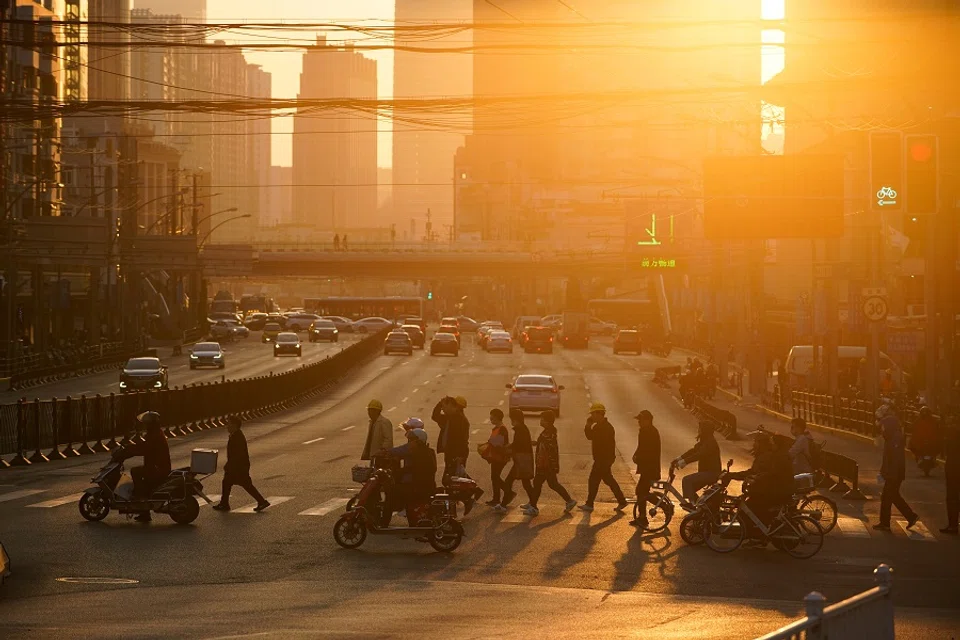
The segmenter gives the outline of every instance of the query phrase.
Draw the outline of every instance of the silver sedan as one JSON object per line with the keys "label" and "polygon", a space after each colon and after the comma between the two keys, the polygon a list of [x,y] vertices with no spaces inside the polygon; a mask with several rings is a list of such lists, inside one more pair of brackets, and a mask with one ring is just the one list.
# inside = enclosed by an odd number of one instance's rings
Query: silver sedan
{"label": "silver sedan", "polygon": [[538,412],[552,409],[558,418],[560,414],[560,404],[561,396],[560,392],[564,389],[563,385],[558,385],[552,376],[535,374],[518,375],[513,384],[507,384],[506,388],[511,390],[508,403],[509,409],[519,409],[525,412]]}

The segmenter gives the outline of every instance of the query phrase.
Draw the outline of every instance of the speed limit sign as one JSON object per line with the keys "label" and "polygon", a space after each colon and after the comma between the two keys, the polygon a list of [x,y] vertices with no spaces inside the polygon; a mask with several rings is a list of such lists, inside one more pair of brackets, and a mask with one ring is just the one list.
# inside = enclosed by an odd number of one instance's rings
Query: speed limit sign
{"label": "speed limit sign", "polygon": [[888,312],[888,306],[885,298],[877,296],[870,296],[863,301],[862,310],[866,319],[875,322],[882,321],[886,319]]}

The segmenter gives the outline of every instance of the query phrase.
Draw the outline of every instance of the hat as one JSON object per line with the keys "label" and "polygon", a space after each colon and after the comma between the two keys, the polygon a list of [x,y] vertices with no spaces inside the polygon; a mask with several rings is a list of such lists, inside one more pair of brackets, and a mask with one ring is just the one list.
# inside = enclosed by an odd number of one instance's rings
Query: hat
{"label": "hat", "polygon": [[646,418],[652,420],[653,418],[652,413],[647,410],[643,410],[638,413],[638,414],[633,417],[638,420],[642,418]]}
{"label": "hat", "polygon": [[374,409],[379,411],[383,411],[383,405],[381,401],[374,399],[368,403],[367,408],[370,409]]}
{"label": "hat", "polygon": [[599,402],[595,402],[590,406],[589,411],[590,413],[597,412],[605,412],[606,410],[605,406]]}
{"label": "hat", "polygon": [[462,408],[466,408],[467,406],[467,400],[462,396],[457,396],[454,400],[457,405]]}

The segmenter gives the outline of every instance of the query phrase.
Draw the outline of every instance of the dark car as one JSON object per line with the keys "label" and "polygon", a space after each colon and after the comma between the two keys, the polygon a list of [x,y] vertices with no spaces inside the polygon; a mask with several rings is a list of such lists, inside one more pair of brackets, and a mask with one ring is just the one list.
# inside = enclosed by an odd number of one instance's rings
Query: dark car
{"label": "dark car", "polygon": [[547,327],[528,327],[525,331],[522,341],[525,353],[553,353],[554,333],[552,329]]}
{"label": "dark car", "polygon": [[283,332],[276,336],[274,343],[274,357],[286,354],[290,354],[298,356],[302,356],[302,348],[300,340],[297,334],[292,332]]}
{"label": "dark car", "polygon": [[268,317],[266,313],[258,312],[254,312],[247,316],[243,323],[250,331],[258,331],[262,330],[267,322]]}
{"label": "dark car", "polygon": [[442,324],[439,328],[437,333],[448,333],[454,335],[457,341],[459,347],[461,340],[461,332],[458,326],[453,324]]}
{"label": "dark car", "polygon": [[444,353],[458,356],[459,350],[459,343],[456,335],[449,332],[437,332],[432,339],[430,352],[431,356],[435,356]]}
{"label": "dark car", "polygon": [[467,333],[472,333],[476,332],[479,327],[481,323],[471,318],[464,316],[460,316],[457,318],[461,331]]}
{"label": "dark car", "polygon": [[333,321],[320,319],[322,320],[316,320],[308,327],[308,338],[310,342],[326,341],[331,342],[338,342],[339,336],[339,331]]}
{"label": "dark car", "polygon": [[425,347],[425,333],[420,327],[414,324],[404,324],[400,329],[407,333],[410,337],[414,347],[422,349]]}
{"label": "dark car", "polygon": [[638,355],[642,355],[642,341],[639,333],[635,330],[620,330],[615,337],[613,344],[613,354],[626,353],[634,353]]}
{"label": "dark car", "polygon": [[195,369],[202,366],[213,366],[221,369],[225,368],[225,360],[224,353],[219,343],[215,342],[203,342],[195,345],[190,351],[190,362],[189,366],[191,370]]}
{"label": "dark car", "polygon": [[421,317],[416,317],[412,316],[407,318],[404,323],[406,325],[414,325],[420,328],[425,335],[427,328],[427,324],[426,320]]}
{"label": "dark car", "polygon": [[266,322],[278,324],[281,328],[285,328],[286,326],[287,319],[285,315],[278,313],[269,313]]}
{"label": "dark car", "polygon": [[120,388],[123,392],[156,389],[166,389],[168,385],[168,379],[167,368],[155,357],[138,357],[129,359],[122,369],[120,376]]}
{"label": "dark car", "polygon": [[384,355],[397,352],[403,353],[412,356],[414,347],[410,336],[406,331],[400,330],[394,330],[388,334],[384,342],[384,347],[383,351]]}

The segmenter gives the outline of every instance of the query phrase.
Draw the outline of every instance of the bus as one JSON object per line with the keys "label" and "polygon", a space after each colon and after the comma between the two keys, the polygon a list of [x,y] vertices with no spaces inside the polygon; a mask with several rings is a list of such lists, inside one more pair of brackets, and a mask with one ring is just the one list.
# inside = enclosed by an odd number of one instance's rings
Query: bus
{"label": "bus", "polygon": [[593,316],[605,321],[614,323],[621,329],[635,328],[643,335],[652,339],[662,338],[665,334],[669,333],[669,328],[665,325],[660,307],[655,301],[635,299],[595,299],[589,301],[587,307],[589,313]]}
{"label": "bus", "polygon": [[241,297],[239,305],[241,314],[245,317],[251,313],[259,312],[262,313],[272,313],[278,310],[277,306],[271,297],[261,294],[246,294]]}
{"label": "bus", "polygon": [[355,320],[370,317],[381,317],[392,320],[402,316],[413,316],[423,318],[424,300],[418,297],[330,297],[326,298],[304,298],[304,310],[323,316],[340,316]]}

